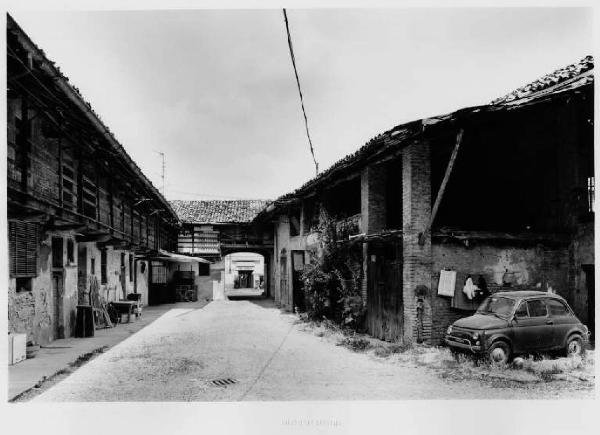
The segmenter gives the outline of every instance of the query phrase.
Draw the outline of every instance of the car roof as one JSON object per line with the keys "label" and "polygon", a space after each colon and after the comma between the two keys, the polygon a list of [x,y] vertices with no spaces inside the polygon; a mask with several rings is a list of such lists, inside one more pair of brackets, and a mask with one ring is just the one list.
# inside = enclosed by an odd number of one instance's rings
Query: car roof
{"label": "car roof", "polygon": [[560,296],[552,293],[533,290],[522,290],[520,291],[499,291],[493,294],[495,296],[501,296],[513,299],[518,299],[532,297],[542,297],[540,296],[558,299],[564,299]]}

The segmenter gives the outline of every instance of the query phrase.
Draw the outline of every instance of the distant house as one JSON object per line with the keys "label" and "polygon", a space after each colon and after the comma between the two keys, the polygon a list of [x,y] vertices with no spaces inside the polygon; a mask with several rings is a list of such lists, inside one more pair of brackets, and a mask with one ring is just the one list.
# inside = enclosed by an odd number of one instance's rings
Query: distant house
{"label": "distant house", "polygon": [[[241,253],[255,253],[263,256],[263,263],[268,265],[273,252],[273,235],[271,223],[260,224],[252,222],[257,214],[267,205],[268,201],[258,200],[176,200],[171,202],[171,206],[182,222],[182,227],[179,233],[178,242],[178,253],[203,258],[211,261],[210,270],[205,271],[204,275],[199,278],[199,289],[207,294],[212,290],[212,280],[225,281],[224,275],[226,271],[224,259],[228,254]],[[265,272],[265,281],[270,281],[266,278],[269,272]]]}
{"label": "distant house", "polygon": [[277,199],[255,218],[258,223],[274,222],[274,301],[290,311],[302,302],[302,283],[299,277],[310,251],[318,252],[316,228],[323,210],[336,219],[348,245],[353,245],[362,259],[362,295],[367,307],[367,328],[372,335],[388,340],[440,342],[449,323],[472,312],[478,304],[462,292],[467,278],[492,292],[508,289],[537,289],[556,292],[565,297],[583,322],[594,329],[594,197],[595,193],[593,123],[593,59],[589,56],[579,62],[556,71],[486,105],[462,109],[452,113],[403,124],[386,131],[294,191]]}

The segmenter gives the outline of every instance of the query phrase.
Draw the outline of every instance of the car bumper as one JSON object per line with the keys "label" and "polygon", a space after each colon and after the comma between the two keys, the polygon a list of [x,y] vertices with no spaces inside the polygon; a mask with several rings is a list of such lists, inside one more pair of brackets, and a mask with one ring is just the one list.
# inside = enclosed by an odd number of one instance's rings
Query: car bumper
{"label": "car bumper", "polygon": [[473,353],[481,353],[484,351],[484,347],[480,343],[479,345],[473,344],[470,340],[458,337],[452,336],[447,335],[444,340],[445,344],[449,347],[456,349],[462,350],[469,351]]}

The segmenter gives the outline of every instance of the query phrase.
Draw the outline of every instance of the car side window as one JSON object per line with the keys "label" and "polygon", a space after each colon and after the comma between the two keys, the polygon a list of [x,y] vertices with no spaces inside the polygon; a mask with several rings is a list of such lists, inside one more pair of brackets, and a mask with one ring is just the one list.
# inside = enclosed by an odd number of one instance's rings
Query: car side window
{"label": "car side window", "polygon": [[546,303],[550,316],[567,316],[571,314],[563,302],[555,299],[547,299]]}
{"label": "car side window", "polygon": [[515,317],[518,318],[524,318],[528,317],[527,305],[526,301],[522,301],[517,309],[515,313]]}
{"label": "car side window", "polygon": [[547,310],[543,300],[534,300],[528,301],[528,308],[530,316],[531,317],[542,317],[547,315]]}

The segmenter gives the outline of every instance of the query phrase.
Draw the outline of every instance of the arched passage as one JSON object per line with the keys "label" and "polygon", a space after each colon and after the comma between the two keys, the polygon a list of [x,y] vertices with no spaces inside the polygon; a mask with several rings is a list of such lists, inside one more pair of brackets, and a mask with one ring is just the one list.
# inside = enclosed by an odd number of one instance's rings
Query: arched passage
{"label": "arched passage", "polygon": [[272,291],[273,253],[271,249],[264,249],[222,248],[222,264],[224,276],[225,293],[235,294],[235,291],[245,290],[260,290],[263,297],[272,297]]}

